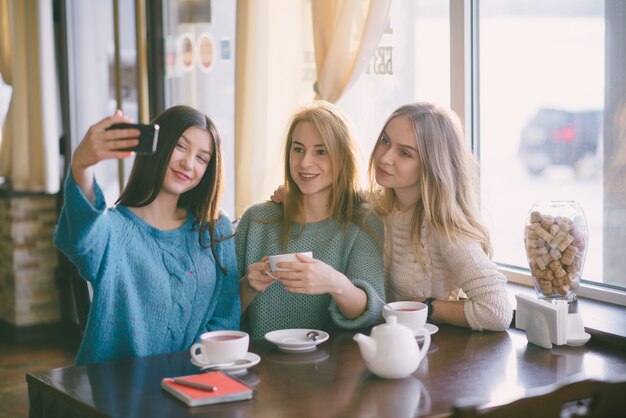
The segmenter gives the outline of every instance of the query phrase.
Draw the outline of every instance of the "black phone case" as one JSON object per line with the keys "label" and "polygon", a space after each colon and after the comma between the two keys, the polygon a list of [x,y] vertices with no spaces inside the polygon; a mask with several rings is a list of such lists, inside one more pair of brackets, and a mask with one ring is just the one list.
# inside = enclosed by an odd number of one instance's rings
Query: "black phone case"
{"label": "black phone case", "polygon": [[139,144],[137,146],[123,149],[123,151],[133,151],[138,154],[155,154],[158,141],[159,126],[155,124],[151,125],[143,124],[119,123],[111,126],[106,129],[136,129],[140,130]]}

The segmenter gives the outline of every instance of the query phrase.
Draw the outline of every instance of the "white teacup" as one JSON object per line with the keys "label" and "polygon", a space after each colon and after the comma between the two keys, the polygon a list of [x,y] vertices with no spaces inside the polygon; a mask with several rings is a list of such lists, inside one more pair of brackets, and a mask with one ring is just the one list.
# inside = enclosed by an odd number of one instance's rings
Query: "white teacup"
{"label": "white teacup", "polygon": [[412,330],[415,334],[420,329],[424,328],[426,323],[428,310],[427,305],[421,302],[411,301],[398,301],[386,304],[390,307],[384,306],[383,311],[383,315],[386,320],[388,316],[396,316],[398,323],[406,326]]}
{"label": "white teacup", "polygon": [[223,330],[219,331],[214,331],[205,333],[200,336],[200,343],[194,343],[190,349],[190,356],[198,363],[207,365],[214,364],[230,363],[245,358],[248,350],[249,342],[249,335],[243,331],[229,330]]}
{"label": "white teacup", "polygon": [[[288,254],[282,254],[270,256],[268,257],[270,266],[272,272],[279,271],[290,271],[286,268],[277,267],[277,263],[282,262],[302,262],[296,257],[296,253],[292,253]],[[298,253],[308,257],[313,258],[313,254],[309,251],[310,252],[304,252]],[[271,272],[267,274],[272,278],[277,279]]]}

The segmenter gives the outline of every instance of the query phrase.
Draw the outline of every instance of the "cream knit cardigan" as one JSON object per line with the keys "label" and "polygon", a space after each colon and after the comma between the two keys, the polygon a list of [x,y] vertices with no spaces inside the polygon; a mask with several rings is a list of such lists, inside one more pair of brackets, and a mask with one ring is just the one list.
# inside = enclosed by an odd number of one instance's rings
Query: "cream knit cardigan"
{"label": "cream knit cardigan", "polygon": [[484,252],[477,240],[462,240],[450,241],[426,224],[422,225],[422,235],[421,244],[424,261],[423,265],[414,253],[410,238],[410,227],[413,211],[403,212],[395,210],[385,218],[385,279],[386,293],[388,301],[411,300],[416,296],[428,297],[433,296],[441,300],[456,300],[467,297],[464,308],[466,318],[472,329],[500,331],[508,328],[511,322],[513,311],[506,289],[506,279]]}

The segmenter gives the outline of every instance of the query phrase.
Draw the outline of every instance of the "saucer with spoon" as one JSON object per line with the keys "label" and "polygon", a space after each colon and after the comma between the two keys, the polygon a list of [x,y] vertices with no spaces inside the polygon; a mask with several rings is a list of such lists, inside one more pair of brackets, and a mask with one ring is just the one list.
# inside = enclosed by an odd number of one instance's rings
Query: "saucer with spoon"
{"label": "saucer with spoon", "polygon": [[260,361],[260,356],[254,353],[248,352],[243,359],[240,359],[233,362],[225,363],[218,363],[210,364],[204,363],[193,358],[191,358],[191,362],[194,366],[199,367],[201,371],[205,372],[212,371],[224,371],[233,375],[237,375],[246,373],[247,369],[259,363]]}
{"label": "saucer with spoon", "polygon": [[307,352],[315,350],[317,345],[322,343],[329,339],[329,334],[321,330],[307,329],[283,329],[269,332],[265,334],[265,339],[270,342],[278,346],[279,350],[287,352]]}

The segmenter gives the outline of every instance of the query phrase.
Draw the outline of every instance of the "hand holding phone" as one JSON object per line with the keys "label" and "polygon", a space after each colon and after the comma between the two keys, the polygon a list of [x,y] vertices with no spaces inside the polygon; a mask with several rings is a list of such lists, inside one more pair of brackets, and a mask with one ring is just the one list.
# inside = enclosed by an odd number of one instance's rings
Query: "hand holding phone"
{"label": "hand holding phone", "polygon": [[121,151],[133,151],[138,154],[148,155],[155,154],[158,141],[159,129],[159,125],[155,124],[143,124],[119,123],[110,126],[107,130],[112,129],[137,129],[140,131],[139,142],[138,146],[121,149]]}

